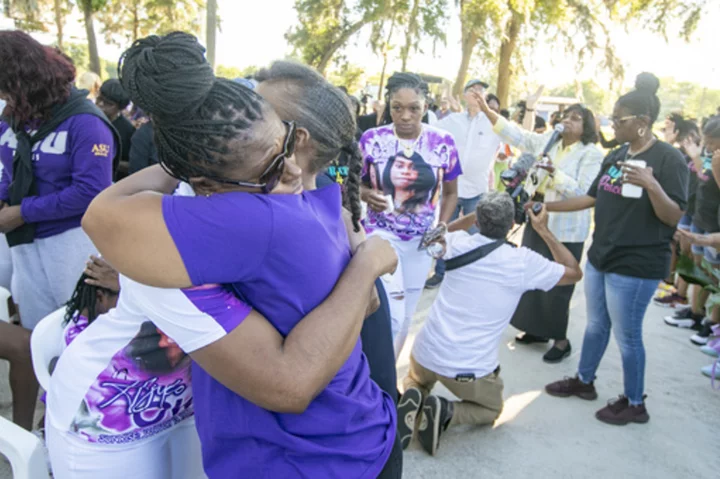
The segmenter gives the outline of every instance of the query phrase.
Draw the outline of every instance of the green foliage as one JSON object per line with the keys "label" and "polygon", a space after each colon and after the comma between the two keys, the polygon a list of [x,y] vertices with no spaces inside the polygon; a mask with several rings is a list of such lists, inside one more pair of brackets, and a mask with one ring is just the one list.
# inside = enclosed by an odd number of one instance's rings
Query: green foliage
{"label": "green foliage", "polygon": [[[82,73],[90,70],[90,62],[87,44],[69,43],[64,44],[64,53],[71,58],[78,72],[78,76]],[[117,62],[116,60],[109,60],[101,58],[100,63],[102,72],[101,77],[105,79],[118,77]]]}
{"label": "green foliage", "polygon": [[337,62],[338,66],[328,74],[328,80],[334,85],[339,87],[344,86],[351,94],[361,89],[363,85],[362,81],[365,74],[364,68],[350,63],[344,58]]}
{"label": "green foliage", "polygon": [[295,6],[300,24],[293,28],[286,34],[286,38],[300,58],[306,63],[316,68],[324,74],[334,54],[341,48],[364,26],[387,18],[392,15],[392,0],[353,0],[295,0]]}
{"label": "green foliage", "polygon": [[661,87],[658,93],[662,107],[660,117],[661,119],[673,112],[681,112],[686,116],[700,119],[712,115],[720,104],[720,90],[715,90],[709,89],[695,83],[685,82],[678,82],[669,77],[660,79]]}
{"label": "green foliage", "polygon": [[678,259],[676,267],[676,273],[690,284],[700,285],[702,287],[706,287],[714,283],[711,277],[701,268],[696,265],[692,258],[684,255],[681,255]]}
{"label": "green foliage", "polygon": [[420,48],[420,42],[424,39],[432,40],[434,53],[438,43],[445,44],[446,40],[446,30],[448,17],[447,13],[448,7],[447,0],[396,0],[393,5],[398,18],[398,22],[405,28],[405,43],[400,52],[404,65],[411,52],[419,52],[424,53]]}
{"label": "green foliage", "polygon": [[120,46],[127,46],[135,40],[153,34],[161,35],[178,30],[199,34],[201,27],[199,20],[201,11],[204,7],[203,0],[107,0],[107,7],[97,12],[96,17],[102,25],[102,32],[107,42]]}
{"label": "green foliage", "polygon": [[242,69],[236,67],[232,67],[223,65],[218,65],[215,70],[216,76],[231,79],[242,78],[255,73],[260,69],[256,66],[249,66]]}

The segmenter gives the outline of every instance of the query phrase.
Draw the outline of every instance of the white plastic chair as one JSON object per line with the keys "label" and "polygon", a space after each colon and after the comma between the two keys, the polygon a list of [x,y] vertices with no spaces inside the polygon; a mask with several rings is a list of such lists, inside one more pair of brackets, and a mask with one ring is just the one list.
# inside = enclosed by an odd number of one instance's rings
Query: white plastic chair
{"label": "white plastic chair", "polygon": [[6,456],[11,464],[14,479],[48,479],[49,474],[44,454],[43,447],[38,437],[0,416],[0,453]]}
{"label": "white plastic chair", "polygon": [[9,292],[5,287],[0,287],[0,321],[10,322],[10,316],[8,306],[8,301],[11,296],[10,290]]}
{"label": "white plastic chair", "polygon": [[63,307],[43,318],[36,326],[31,335],[31,352],[33,367],[39,383],[45,391],[49,391],[50,381],[50,364],[53,359],[59,357],[64,348],[63,332],[64,334],[63,320],[67,309]]}

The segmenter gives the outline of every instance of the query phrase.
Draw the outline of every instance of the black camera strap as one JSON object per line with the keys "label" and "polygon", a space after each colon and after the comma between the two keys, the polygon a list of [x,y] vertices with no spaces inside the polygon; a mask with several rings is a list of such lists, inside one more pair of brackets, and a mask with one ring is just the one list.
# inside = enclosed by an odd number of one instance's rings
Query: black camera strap
{"label": "black camera strap", "polygon": [[445,270],[449,271],[460,268],[477,261],[488,255],[501,246],[506,243],[506,238],[502,238],[494,242],[486,244],[463,254],[445,261]]}

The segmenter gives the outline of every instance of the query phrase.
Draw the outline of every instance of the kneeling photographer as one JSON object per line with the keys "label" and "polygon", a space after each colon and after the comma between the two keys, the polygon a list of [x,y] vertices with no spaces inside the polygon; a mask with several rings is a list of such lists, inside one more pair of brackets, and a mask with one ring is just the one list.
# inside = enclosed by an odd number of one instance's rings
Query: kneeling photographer
{"label": "kneeling photographer", "polygon": [[[474,214],[448,225],[449,232],[444,239],[447,274],[427,319],[415,340],[410,360],[410,369],[404,381],[405,391],[398,405],[398,434],[405,449],[411,441],[415,423],[419,417],[418,439],[425,450],[432,455],[436,453],[441,434],[450,426],[465,424],[473,425],[492,424],[503,410],[503,381],[500,377],[498,352],[502,336],[523,293],[535,289],[547,291],[558,285],[573,285],[583,277],[577,260],[565,246],[557,240],[548,228],[548,214],[539,203],[528,214],[537,233],[546,243],[554,261],[549,260],[525,247],[516,248],[505,241],[514,221],[514,202],[507,193],[491,192],[481,198]],[[441,383],[461,400],[452,402],[430,394],[436,382]],[[456,230],[472,228],[472,216],[480,233],[471,234]]]}
{"label": "kneeling photographer", "polygon": [[[599,171],[603,160],[603,155],[596,145],[597,137],[594,115],[590,110],[579,104],[568,107],[563,113],[561,124],[563,128],[559,135],[553,131],[543,134],[537,134],[523,129],[493,112],[480,95],[478,100],[483,111],[494,126],[494,131],[507,143],[536,158],[534,165],[528,169],[528,177],[537,180],[531,200],[538,202],[566,200],[573,197],[585,195]],[[574,284],[555,288],[548,292],[530,291],[524,295],[513,317],[511,325],[523,332],[516,337],[517,343],[526,344],[554,339],[554,344],[543,357],[546,362],[555,363],[569,356],[572,348],[567,338],[570,300],[574,291]],[[573,213],[549,213],[549,229],[571,252],[579,262],[590,229],[591,212],[587,210]],[[531,223],[525,227],[522,244],[547,258],[552,258],[551,252]],[[526,115],[534,115],[534,108],[540,96],[536,95],[527,99]],[[536,159],[541,156],[545,156],[542,161]]]}

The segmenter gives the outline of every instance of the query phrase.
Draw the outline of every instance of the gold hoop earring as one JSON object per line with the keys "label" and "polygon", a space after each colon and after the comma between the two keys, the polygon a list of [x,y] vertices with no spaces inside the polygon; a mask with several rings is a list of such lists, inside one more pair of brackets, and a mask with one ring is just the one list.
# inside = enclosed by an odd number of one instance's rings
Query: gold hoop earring
{"label": "gold hoop earring", "polygon": [[640,137],[644,137],[646,132],[644,128],[639,128],[638,130],[638,134]]}

